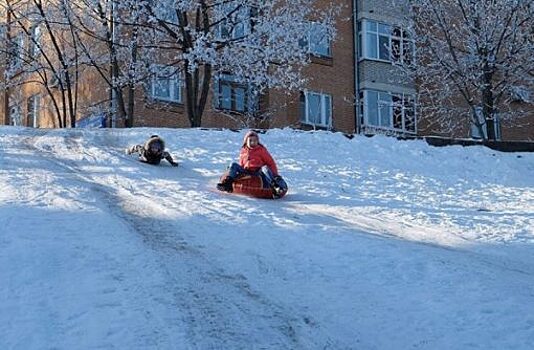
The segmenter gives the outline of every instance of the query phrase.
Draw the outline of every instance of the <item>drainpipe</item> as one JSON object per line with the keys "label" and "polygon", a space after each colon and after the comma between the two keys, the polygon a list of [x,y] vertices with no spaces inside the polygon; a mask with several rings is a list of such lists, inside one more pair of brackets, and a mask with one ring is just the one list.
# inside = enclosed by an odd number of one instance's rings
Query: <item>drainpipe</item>
{"label": "drainpipe", "polygon": [[358,56],[358,0],[353,0],[352,6],[353,14],[352,13],[353,21],[353,35],[354,39],[353,56],[354,72],[355,112],[355,133],[360,134],[361,130],[360,115],[360,111],[359,104],[360,106],[359,89],[359,70],[358,63],[359,65]]}

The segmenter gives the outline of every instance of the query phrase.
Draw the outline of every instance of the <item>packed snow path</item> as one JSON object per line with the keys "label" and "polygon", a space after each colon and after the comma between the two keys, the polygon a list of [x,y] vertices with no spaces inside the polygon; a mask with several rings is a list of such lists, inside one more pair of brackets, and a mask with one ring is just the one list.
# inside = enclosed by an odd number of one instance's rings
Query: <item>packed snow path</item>
{"label": "packed snow path", "polygon": [[[290,187],[290,194],[279,202],[216,193],[214,186],[226,165],[236,158],[243,134],[224,131],[149,129],[117,130],[40,130],[0,127],[0,349],[409,349],[532,349],[534,345],[534,154],[503,154],[483,148],[433,148],[420,141],[402,142],[386,137],[348,139],[339,134],[272,130],[260,138],[269,147]],[[180,167],[144,165],[122,152],[126,146],[141,142],[155,132],[166,138],[168,150],[180,159]]]}

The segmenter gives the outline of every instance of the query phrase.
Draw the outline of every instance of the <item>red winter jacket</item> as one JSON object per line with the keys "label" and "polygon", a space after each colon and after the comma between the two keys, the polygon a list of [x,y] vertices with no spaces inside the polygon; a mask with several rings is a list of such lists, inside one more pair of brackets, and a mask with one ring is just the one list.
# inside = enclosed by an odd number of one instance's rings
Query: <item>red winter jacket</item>
{"label": "red winter jacket", "polygon": [[[243,141],[243,145],[240,152],[239,163],[241,166],[247,170],[254,172],[258,170],[263,166],[267,165],[272,172],[274,176],[278,176],[278,170],[275,162],[272,157],[264,146],[259,143],[259,135],[253,131],[249,131],[245,136]],[[258,145],[253,148],[249,148],[247,145],[247,139],[252,136],[258,137]]]}
{"label": "red winter jacket", "polygon": [[246,146],[242,146],[240,153],[239,164],[244,168],[248,170],[253,172],[258,170],[266,164],[276,177],[278,174],[278,170],[275,162],[270,154],[266,148],[263,145],[259,144],[252,149]]}

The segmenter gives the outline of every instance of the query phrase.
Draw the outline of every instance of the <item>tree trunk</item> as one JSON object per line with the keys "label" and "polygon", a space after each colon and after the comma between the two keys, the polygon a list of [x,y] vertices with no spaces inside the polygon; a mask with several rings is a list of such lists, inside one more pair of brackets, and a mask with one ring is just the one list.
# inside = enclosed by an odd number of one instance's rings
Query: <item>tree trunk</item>
{"label": "tree trunk", "polygon": [[116,113],[118,119],[124,122],[124,127],[131,127],[128,120],[127,115],[126,104],[125,102],[123,88],[116,85],[119,77],[120,69],[113,43],[111,43],[112,51],[112,77],[111,82],[113,91],[115,91],[115,95],[113,101],[115,110],[112,111],[112,113]]}
{"label": "tree trunk", "polygon": [[135,78],[135,70],[137,62],[137,50],[138,30],[137,26],[133,28],[131,59],[130,68],[128,71],[129,82],[128,85],[128,105],[126,119],[126,124],[125,126],[130,128],[134,126],[134,121],[135,99],[135,86],[134,82]]}
{"label": "tree trunk", "polygon": [[129,84],[128,87],[128,106],[126,116],[125,127],[130,128],[134,126],[134,118],[135,96],[135,92],[133,84]]}
{"label": "tree trunk", "polygon": [[65,91],[66,90],[62,89],[61,95],[62,111],[62,115],[63,125],[65,128],[68,124],[67,123],[67,105],[66,100]]}
{"label": "tree trunk", "polygon": [[211,75],[212,69],[210,65],[204,65],[203,67],[202,78],[200,78],[200,69],[196,68],[193,73],[189,72],[187,61],[184,65],[185,75],[186,100],[188,117],[190,122],[191,127],[201,127],[202,120],[202,116],[206,107],[207,99],[211,82]]}
{"label": "tree trunk", "polygon": [[76,113],[74,109],[74,104],[72,91],[73,87],[72,80],[71,82],[69,71],[64,68],[66,72],[65,76],[66,76],[67,93],[68,105],[69,116],[70,122],[70,126],[71,128],[75,128],[76,124]]}
{"label": "tree trunk", "polygon": [[[202,123],[202,117],[206,106],[212,75],[212,67],[208,64],[202,65],[202,73],[198,66],[191,72],[189,69],[189,63],[186,59],[184,63],[185,84],[186,94],[187,112],[191,127],[201,127]],[[204,1],[201,1],[201,8],[198,8],[196,13],[195,24],[197,30],[202,30],[207,34],[210,28],[209,19],[208,8]],[[188,25],[187,14],[182,12],[179,17],[183,39],[183,48],[184,52],[192,48],[193,44],[190,37],[185,29]]]}
{"label": "tree trunk", "polygon": [[493,73],[491,69],[485,67],[484,72],[484,85],[482,93],[482,112],[485,120],[488,140],[496,140],[495,125],[495,110],[494,106],[495,100],[493,92]]}
{"label": "tree trunk", "polygon": [[[5,66],[5,70],[9,69],[11,62],[11,54],[13,51],[13,44],[11,41],[11,24],[10,26],[11,18],[11,12],[7,10],[6,19],[6,43],[8,46],[8,54],[6,55]],[[4,90],[4,118],[3,125],[10,125],[10,101],[9,103],[10,95],[10,89],[7,85]],[[4,75],[4,80],[6,79],[6,75]],[[9,1],[7,4],[9,5]]]}
{"label": "tree trunk", "polygon": [[191,127],[200,127],[201,121],[201,117],[197,115],[196,101],[195,100],[196,91],[195,90],[199,87],[194,84],[193,72],[192,74],[189,70],[189,64],[187,59],[184,64],[184,68],[186,96],[186,101],[188,117]]}
{"label": "tree trunk", "polygon": [[6,125],[10,125],[10,114],[9,97],[10,99],[9,90],[10,90],[7,86],[4,90],[4,119],[3,124]]}
{"label": "tree trunk", "polygon": [[212,71],[212,67],[209,65],[204,65],[203,79],[202,82],[200,99],[199,99],[197,107],[197,112],[198,116],[202,116],[206,106],[209,90],[211,83]]}
{"label": "tree trunk", "polygon": [[116,87],[114,88],[115,94],[115,107],[116,111],[113,111],[116,113],[117,119],[124,121],[125,128],[126,127],[131,127],[127,125],[128,121],[126,117],[127,112],[126,111],[124,98],[123,91],[120,87]]}

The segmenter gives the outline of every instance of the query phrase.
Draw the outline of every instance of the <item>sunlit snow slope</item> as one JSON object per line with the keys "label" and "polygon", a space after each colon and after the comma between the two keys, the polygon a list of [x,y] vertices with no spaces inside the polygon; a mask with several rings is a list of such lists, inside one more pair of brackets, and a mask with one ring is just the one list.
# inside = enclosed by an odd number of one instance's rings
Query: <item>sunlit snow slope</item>
{"label": "sunlit snow slope", "polygon": [[[244,132],[187,129],[77,130],[64,131],[1,127],[0,132],[0,349],[493,349],[534,349],[534,154],[504,154],[484,148],[433,148],[420,141],[400,141],[384,137],[346,139],[342,134],[272,130],[260,137],[276,160],[291,189],[283,200],[271,201],[218,193],[213,187],[228,163],[236,159]],[[129,145],[142,142],[154,132],[163,136],[180,167],[144,165],[122,151]]]}

